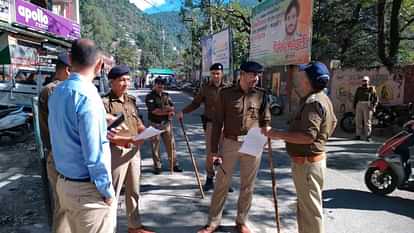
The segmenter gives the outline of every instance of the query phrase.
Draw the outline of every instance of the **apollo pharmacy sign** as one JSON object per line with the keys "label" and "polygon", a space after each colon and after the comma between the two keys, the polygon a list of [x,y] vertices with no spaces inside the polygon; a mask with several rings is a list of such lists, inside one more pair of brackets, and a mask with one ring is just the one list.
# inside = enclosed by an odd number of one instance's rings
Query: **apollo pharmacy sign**
{"label": "apollo pharmacy sign", "polygon": [[63,37],[67,39],[76,39],[80,38],[80,25],[72,21],[40,7],[38,6],[22,0],[15,0],[15,23],[28,27],[35,30],[39,30],[45,32],[50,33],[54,35]]}

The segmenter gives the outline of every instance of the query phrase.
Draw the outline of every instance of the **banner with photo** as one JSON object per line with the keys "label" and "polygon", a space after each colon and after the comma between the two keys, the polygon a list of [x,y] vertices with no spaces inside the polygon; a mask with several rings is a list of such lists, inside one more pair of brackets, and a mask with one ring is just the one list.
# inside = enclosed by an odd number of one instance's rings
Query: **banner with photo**
{"label": "banner with photo", "polygon": [[310,61],[311,49],[312,27],[312,0],[267,0],[253,8],[252,13],[250,41],[250,59],[261,63],[267,67],[279,65],[290,65],[306,63]]}
{"label": "banner with photo", "polygon": [[223,67],[224,74],[229,74],[230,70],[230,58],[231,54],[230,35],[230,29],[227,29],[212,35],[206,36],[201,39],[202,53],[202,70],[203,76],[209,76],[209,69],[212,64],[217,63],[222,63]]}

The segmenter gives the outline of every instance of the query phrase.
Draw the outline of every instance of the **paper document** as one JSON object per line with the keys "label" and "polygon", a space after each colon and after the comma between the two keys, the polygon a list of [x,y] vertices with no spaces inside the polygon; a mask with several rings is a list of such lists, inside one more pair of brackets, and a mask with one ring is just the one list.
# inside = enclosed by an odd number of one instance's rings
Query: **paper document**
{"label": "paper document", "polygon": [[151,126],[147,128],[146,127],[144,131],[139,134],[135,136],[135,140],[144,140],[150,138],[154,136],[156,136],[164,132],[164,130],[159,130]]}
{"label": "paper document", "polygon": [[267,141],[267,137],[265,136],[261,133],[261,129],[256,127],[257,128],[252,128],[249,130],[247,135],[245,136],[244,141],[239,151],[241,153],[242,153],[254,156],[261,156],[264,146],[265,145]]}

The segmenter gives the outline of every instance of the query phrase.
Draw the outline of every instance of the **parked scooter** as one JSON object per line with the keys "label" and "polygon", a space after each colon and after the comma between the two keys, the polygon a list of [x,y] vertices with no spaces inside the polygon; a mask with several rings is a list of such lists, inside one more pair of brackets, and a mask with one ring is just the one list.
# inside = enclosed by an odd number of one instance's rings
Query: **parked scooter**
{"label": "parked scooter", "polygon": [[20,142],[25,140],[29,136],[30,128],[30,120],[31,114],[23,111],[23,107],[12,107],[0,110],[0,138],[6,136],[10,138],[15,141]]}
{"label": "parked scooter", "polygon": [[410,142],[408,142],[414,134],[413,125],[414,127],[414,121],[410,121],[405,124],[403,130],[394,136],[384,142],[378,150],[378,159],[370,163],[365,175],[365,182],[368,189],[374,193],[384,195],[390,194],[397,188],[401,188],[408,183],[412,170],[410,160],[404,161],[403,156],[400,151],[400,146]]}

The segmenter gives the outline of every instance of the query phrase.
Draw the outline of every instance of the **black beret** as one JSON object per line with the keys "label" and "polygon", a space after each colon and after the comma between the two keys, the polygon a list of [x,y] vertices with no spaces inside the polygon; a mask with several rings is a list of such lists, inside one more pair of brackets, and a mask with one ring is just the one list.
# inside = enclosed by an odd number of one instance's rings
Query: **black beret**
{"label": "black beret", "polygon": [[161,77],[157,77],[154,81],[155,84],[161,84],[165,85],[166,81],[165,79]]}
{"label": "black beret", "polygon": [[251,73],[262,73],[264,70],[263,66],[256,62],[252,61],[249,61],[242,63],[240,67],[240,70]]}
{"label": "black beret", "polygon": [[60,63],[66,66],[70,66],[70,63],[68,55],[65,51],[64,53],[60,53],[57,58],[58,63]]}
{"label": "black beret", "polygon": [[118,65],[114,67],[109,71],[108,78],[111,79],[115,79],[122,76],[130,73],[130,70],[128,66],[126,65]]}
{"label": "black beret", "polygon": [[215,70],[219,70],[223,71],[223,65],[220,63],[214,63],[212,66],[211,64],[210,71]]}

